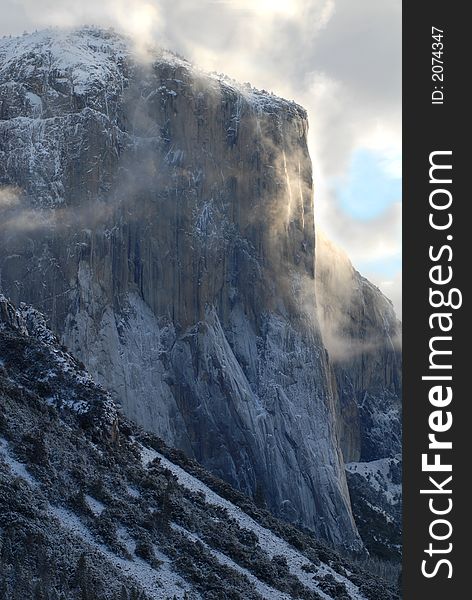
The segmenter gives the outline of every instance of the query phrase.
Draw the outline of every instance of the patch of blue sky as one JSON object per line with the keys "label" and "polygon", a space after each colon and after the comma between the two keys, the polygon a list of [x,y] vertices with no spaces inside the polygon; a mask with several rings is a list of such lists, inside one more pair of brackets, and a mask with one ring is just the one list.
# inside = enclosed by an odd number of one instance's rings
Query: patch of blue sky
{"label": "patch of blue sky", "polygon": [[375,258],[365,260],[357,261],[355,267],[362,274],[376,274],[387,280],[393,279],[398,272],[402,269],[402,260],[401,253],[398,253],[389,257]]}
{"label": "patch of blue sky", "polygon": [[341,209],[347,214],[358,220],[369,220],[378,217],[392,204],[401,200],[401,176],[392,169],[382,153],[361,147],[353,153],[350,166],[346,176],[333,178],[330,183],[335,192]]}

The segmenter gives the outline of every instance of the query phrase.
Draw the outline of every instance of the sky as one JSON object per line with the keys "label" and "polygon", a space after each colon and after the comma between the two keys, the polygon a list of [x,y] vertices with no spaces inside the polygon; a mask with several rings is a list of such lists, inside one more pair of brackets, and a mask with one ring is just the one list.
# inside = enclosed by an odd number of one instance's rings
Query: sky
{"label": "sky", "polygon": [[356,268],[384,291],[401,313],[401,0],[99,0],[0,0],[0,34],[16,34],[52,26],[98,25],[111,26],[131,34],[140,44],[153,43],[178,52],[203,69],[219,72],[296,101],[307,109],[310,123],[309,146],[314,168],[316,225],[346,251]]}

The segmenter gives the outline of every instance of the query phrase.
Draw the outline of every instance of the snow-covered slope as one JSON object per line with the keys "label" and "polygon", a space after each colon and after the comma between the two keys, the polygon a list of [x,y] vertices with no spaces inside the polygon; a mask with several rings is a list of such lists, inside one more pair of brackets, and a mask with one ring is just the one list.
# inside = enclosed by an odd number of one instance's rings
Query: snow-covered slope
{"label": "snow-covered slope", "polygon": [[160,439],[139,429],[118,415],[108,394],[99,387],[46,329],[40,315],[24,305],[16,310],[4,297],[0,297],[0,594],[3,599],[39,597],[107,600],[139,597],[148,600],[198,599],[289,600],[293,598],[375,600],[396,598],[394,592],[349,563],[305,533],[279,521],[177,451],[168,448]]}
{"label": "snow-covered slope", "polygon": [[400,562],[402,553],[402,461],[401,454],[391,458],[384,458],[367,462],[348,463],[346,466],[353,510],[360,533],[367,548],[371,554],[388,561]]}

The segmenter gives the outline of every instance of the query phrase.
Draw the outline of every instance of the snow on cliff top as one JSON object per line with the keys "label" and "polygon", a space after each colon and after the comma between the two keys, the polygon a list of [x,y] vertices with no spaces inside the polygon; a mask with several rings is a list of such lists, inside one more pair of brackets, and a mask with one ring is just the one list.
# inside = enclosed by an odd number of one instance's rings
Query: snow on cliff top
{"label": "snow on cliff top", "polygon": [[121,61],[129,54],[129,45],[124,38],[111,31],[85,28],[76,30],[49,29],[13,38],[4,37],[0,41],[0,82],[4,77],[7,81],[12,74],[24,81],[42,74],[46,78],[52,72],[69,80],[77,93],[85,93],[90,82],[99,80],[103,83],[122,76],[120,68]]}
{"label": "snow on cliff top", "polygon": [[[75,94],[84,95],[95,85],[99,84],[104,87],[111,82],[120,82],[123,88],[125,62],[140,63],[132,39],[113,30],[87,26],[75,29],[64,29],[52,28],[16,37],[3,36],[0,40],[0,86],[15,82],[27,85],[28,80],[35,79],[47,83],[51,72],[56,77],[63,77],[65,82],[71,83]],[[241,84],[223,74],[205,72],[171,52],[155,46],[148,51],[155,64],[162,63],[181,68],[219,84],[223,90],[235,92],[242,95],[260,110],[270,112],[277,109],[293,112],[305,117],[307,112],[293,101],[284,99],[264,90],[258,90],[248,84]]]}

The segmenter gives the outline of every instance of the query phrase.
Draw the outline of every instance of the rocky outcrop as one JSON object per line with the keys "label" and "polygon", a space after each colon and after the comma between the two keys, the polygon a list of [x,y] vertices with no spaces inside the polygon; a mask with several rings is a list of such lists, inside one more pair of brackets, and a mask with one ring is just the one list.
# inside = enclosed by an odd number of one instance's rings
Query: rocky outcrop
{"label": "rocky outcrop", "polygon": [[0,41],[0,165],[1,203],[0,286],[16,302],[27,301],[45,312],[56,334],[87,366],[97,381],[107,384],[127,415],[147,429],[155,432],[246,493],[256,495],[278,515],[312,528],[335,544],[359,547],[359,539],[352,516],[338,437],[338,422],[328,361],[315,314],[314,237],[311,166],[306,143],[307,121],[305,111],[295,104],[216,76],[206,75],[169,53],[157,51],[145,65],[134,59],[127,39],[93,28],[73,32],[45,32]]}
{"label": "rocky outcrop", "polygon": [[[118,414],[116,407],[108,392],[95,383],[82,364],[69,354],[46,325],[44,316],[32,307],[23,304],[17,309],[8,301],[4,295],[0,293],[0,351],[4,356],[8,355],[14,365],[12,369],[20,387],[22,379],[34,381],[38,392],[47,396],[48,400],[64,410],[73,412],[83,428],[94,426],[97,436],[113,444],[118,438],[117,422]],[[5,361],[1,358],[0,367],[5,367]]]}

